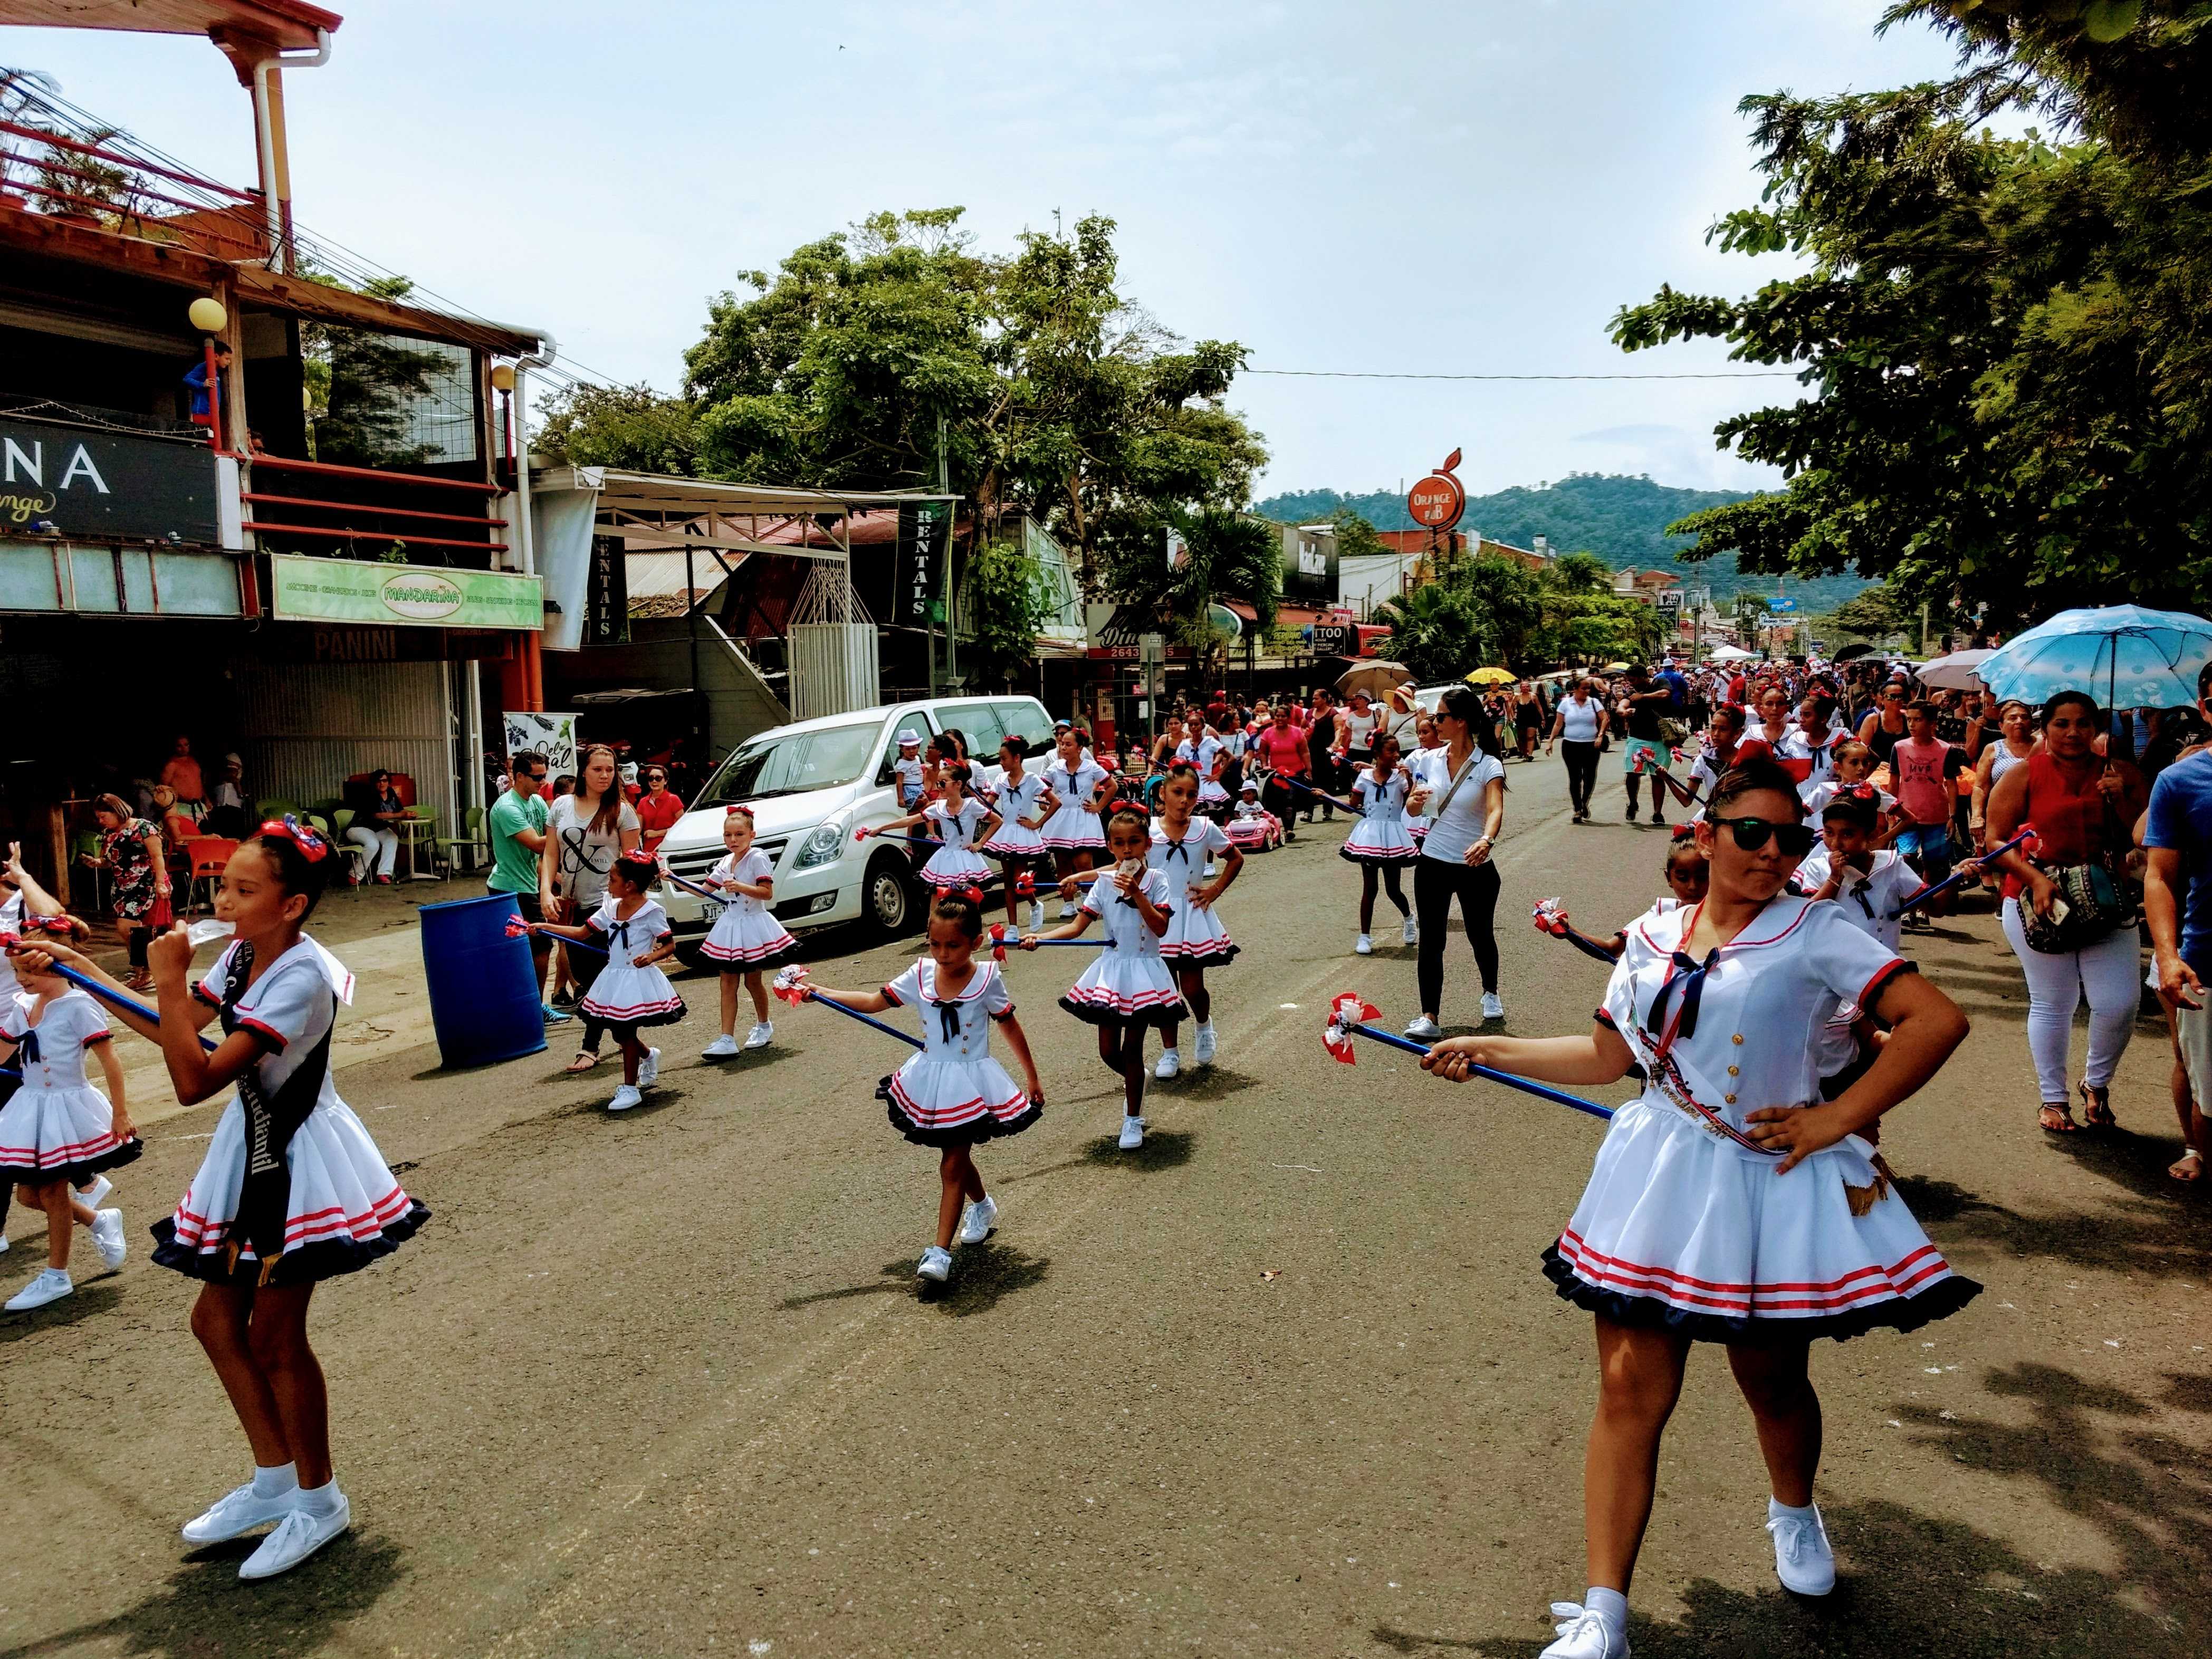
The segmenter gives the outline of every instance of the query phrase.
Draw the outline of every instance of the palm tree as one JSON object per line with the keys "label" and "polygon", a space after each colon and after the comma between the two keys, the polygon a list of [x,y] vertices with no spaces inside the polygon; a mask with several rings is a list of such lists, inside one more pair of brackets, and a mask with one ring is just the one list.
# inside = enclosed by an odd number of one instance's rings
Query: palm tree
{"label": "palm tree", "polygon": [[1454,679],[1482,663],[1488,643],[1465,587],[1458,584],[1433,580],[1376,607],[1372,620],[1392,629],[1388,655],[1401,663],[1423,684]]}
{"label": "palm tree", "polygon": [[1224,665],[1229,633],[1208,614],[1215,605],[1233,600],[1251,607],[1261,630],[1273,626],[1280,594],[1282,555],[1279,532],[1266,521],[1229,509],[1210,507],[1176,517],[1175,526],[1182,538],[1184,556],[1173,566],[1152,557],[1119,560],[1110,574],[1114,596],[1124,604],[1159,612],[1176,641],[1192,648],[1194,659],[1209,673]]}

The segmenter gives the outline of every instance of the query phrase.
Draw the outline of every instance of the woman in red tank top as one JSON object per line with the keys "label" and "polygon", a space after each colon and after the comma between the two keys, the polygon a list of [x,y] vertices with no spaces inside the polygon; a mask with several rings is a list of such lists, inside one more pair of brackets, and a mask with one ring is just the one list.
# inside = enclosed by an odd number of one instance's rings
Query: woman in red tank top
{"label": "woman in red tank top", "polygon": [[2081,864],[2129,848],[2130,827],[2147,805],[2148,787],[2131,763],[2098,757],[2092,744],[2100,728],[2099,709],[2089,695],[2068,690],[2046,704],[2042,746],[2024,763],[2009,768],[1989,794],[1986,840],[1999,844],[2031,823],[2039,845],[2035,864],[2015,850],[1992,862],[2003,872],[2003,927],[2022,965],[2030,994],[2029,1038],[2042,1091],[2039,1121],[2048,1132],[2074,1131],[2067,1075],[2072,1015],[2085,991],[2090,1006],[2090,1045],[2081,1087],[2087,1126],[2100,1129],[2115,1125],[2106,1088],[2131,1031],[2139,997],[2139,955],[2134,927],[2121,927],[2075,951],[2039,952],[2028,946],[2020,916],[2022,905],[2047,915],[2057,896],[2056,885],[2042,868]]}

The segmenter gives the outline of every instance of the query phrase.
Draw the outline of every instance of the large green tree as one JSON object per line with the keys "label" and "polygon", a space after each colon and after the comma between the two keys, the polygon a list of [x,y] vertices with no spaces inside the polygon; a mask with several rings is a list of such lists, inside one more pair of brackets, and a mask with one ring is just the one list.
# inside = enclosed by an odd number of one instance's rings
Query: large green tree
{"label": "large green tree", "polygon": [[1086,216],[1067,234],[1026,233],[1011,254],[983,254],[960,226],[960,208],[878,214],[860,226],[795,249],[774,273],[748,272],[749,298],[726,293],[712,304],[706,336],[687,355],[686,398],[696,408],[701,470],[715,477],[850,488],[918,489],[945,483],[975,502],[986,540],[1006,512],[1031,513],[1077,554],[1086,588],[1095,590],[1103,555],[1151,541],[1178,511],[1243,504],[1266,456],[1259,438],[1224,401],[1245,350],[1231,342],[1182,342],[1121,293],[1110,218]]}
{"label": "large green tree", "polygon": [[[1729,252],[1797,253],[1806,269],[1738,300],[1662,292],[1615,318],[1614,338],[1631,350],[1689,337],[1726,339],[1738,361],[1801,367],[1809,396],[1734,416],[1716,429],[1723,445],[1785,472],[1784,490],[1698,513],[1674,528],[1697,535],[1691,557],[1731,550],[1743,568],[1810,576],[1847,569],[1887,580],[1905,604],[1929,603],[1938,619],[2010,626],[2067,605],[2120,600],[2195,606],[2212,567],[2212,158],[2206,154],[2205,4],[2014,3],[1928,0],[1892,12],[1948,27],[1961,42],[1962,72],[1950,82],[1826,100],[1770,94],[1744,100],[1766,188],[1761,203],[1725,215],[1711,234]],[[1989,117],[2007,106],[2030,106],[2056,124],[2051,136],[1998,137]]]}
{"label": "large green tree", "polygon": [[1273,524],[1226,507],[1207,507],[1170,515],[1184,546],[1182,556],[1171,565],[1164,556],[1164,538],[1134,542],[1109,550],[1104,573],[1106,587],[1125,603],[1156,612],[1176,642],[1190,647],[1202,668],[1217,669],[1224,662],[1230,636],[1211,615],[1213,605],[1236,600],[1253,608],[1261,631],[1273,626],[1279,606],[1282,569],[1280,532]]}

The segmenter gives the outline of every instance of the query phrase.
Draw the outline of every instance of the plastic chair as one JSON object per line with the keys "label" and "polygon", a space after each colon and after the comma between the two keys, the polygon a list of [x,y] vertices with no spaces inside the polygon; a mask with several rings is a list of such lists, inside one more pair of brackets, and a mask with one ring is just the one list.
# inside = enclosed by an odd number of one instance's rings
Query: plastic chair
{"label": "plastic chair", "polygon": [[185,908],[188,914],[195,906],[194,892],[203,878],[209,882],[209,900],[210,909],[216,882],[219,881],[231,856],[242,844],[235,839],[213,836],[197,836],[184,843],[188,871]]}
{"label": "plastic chair", "polygon": [[369,860],[368,850],[344,838],[356,814],[351,809],[340,806],[333,811],[331,821],[333,833],[331,838],[335,853],[344,860],[349,881],[356,897],[362,896]]}
{"label": "plastic chair", "polygon": [[476,869],[479,855],[488,860],[490,848],[483,833],[484,808],[471,806],[465,809],[463,815],[464,834],[449,837],[434,837],[434,845],[438,851],[437,860],[450,874],[462,849],[469,849],[469,870]]}

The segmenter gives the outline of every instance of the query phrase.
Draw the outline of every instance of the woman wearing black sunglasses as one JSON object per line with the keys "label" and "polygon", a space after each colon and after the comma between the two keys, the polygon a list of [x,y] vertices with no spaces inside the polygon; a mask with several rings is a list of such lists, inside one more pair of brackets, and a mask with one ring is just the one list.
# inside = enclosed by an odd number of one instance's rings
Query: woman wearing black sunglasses
{"label": "woman wearing black sunglasses", "polygon": [[[1796,1594],[1823,1595],[1834,1584],[1833,1561],[1812,1494],[1821,1445],[1820,1407],[1807,1372],[1810,1340],[1887,1326],[1906,1331],[1957,1310],[1981,1287],[1954,1273],[1890,1186],[1860,1133],[1926,1084],[1968,1031],[1958,1007],[1830,902],[1787,895],[1784,885],[1812,841],[1791,777],[1771,761],[1759,758],[1723,776],[1696,840],[1710,860],[1709,896],[1699,904],[1633,922],[1595,1026],[1586,1036],[1537,1039],[1468,1036],[1438,1043],[1423,1066],[1444,1079],[1464,1079],[1472,1063],[1564,1085],[1606,1085],[1640,1067],[1645,1087],[1613,1117],[1582,1201],[1543,1261],[1559,1294],[1595,1314],[1601,1393],[1584,1466],[1589,1584],[1585,1602],[1553,1604],[1563,1619],[1547,1659],[1617,1659],[1626,1653],[1626,1594],[1653,1499],[1660,1439],[1678,1395],[1692,1340],[1720,1342],[1753,1419],[1772,1487],[1767,1518],[1781,1582]],[[1853,1001],[1891,1030],[1869,1067],[1832,1100],[1820,1100],[1820,1038],[1837,1009]]]}

